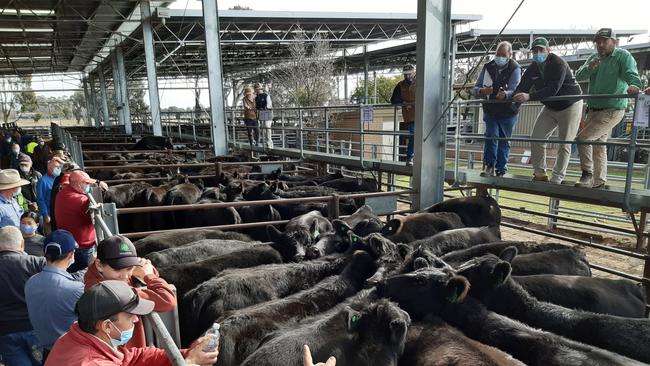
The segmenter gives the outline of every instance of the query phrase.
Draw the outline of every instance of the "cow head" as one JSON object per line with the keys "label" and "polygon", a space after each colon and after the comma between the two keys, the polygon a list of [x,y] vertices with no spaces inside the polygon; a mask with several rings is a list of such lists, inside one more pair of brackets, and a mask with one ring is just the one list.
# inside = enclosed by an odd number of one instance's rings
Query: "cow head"
{"label": "cow head", "polygon": [[379,295],[395,301],[412,316],[421,319],[429,314],[438,314],[443,307],[450,303],[459,303],[464,301],[469,290],[469,282],[465,277],[455,275],[449,272],[433,268],[428,268],[409,273],[393,276],[379,283],[377,289]]}
{"label": "cow head", "polygon": [[403,224],[403,220],[400,218],[396,218],[388,221],[382,229],[381,229],[380,233],[385,236],[391,236],[399,234],[401,232]]}
{"label": "cow head", "polygon": [[398,272],[399,273],[406,273],[425,268],[433,268],[450,271],[454,269],[428,249],[423,247],[417,248],[407,255]]}
{"label": "cow head", "polygon": [[313,246],[313,241],[312,234],[306,230],[295,230],[287,231],[283,233],[273,226],[269,225],[267,227],[267,232],[269,239],[273,242],[272,246],[281,254],[283,261],[288,262],[292,261],[299,262],[305,259],[307,252],[307,248]]}
{"label": "cow head", "polygon": [[244,199],[251,201],[254,200],[271,200],[279,198],[275,195],[274,195],[269,186],[266,183],[263,182],[256,184],[249,188],[244,191],[243,195]]}
{"label": "cow head", "polygon": [[498,257],[492,254],[488,254],[480,257],[474,258],[456,268],[457,273],[467,278],[472,286],[472,297],[481,298],[489,294],[497,287],[502,285],[509,277],[511,273],[511,262],[517,254],[517,247],[508,247],[501,252]]}
{"label": "cow head", "polygon": [[377,259],[386,256],[393,256],[397,254],[403,260],[407,252],[406,246],[398,246],[390,240],[377,233],[373,233],[367,236],[362,238],[350,231],[348,233],[351,250],[363,250],[367,252]]}

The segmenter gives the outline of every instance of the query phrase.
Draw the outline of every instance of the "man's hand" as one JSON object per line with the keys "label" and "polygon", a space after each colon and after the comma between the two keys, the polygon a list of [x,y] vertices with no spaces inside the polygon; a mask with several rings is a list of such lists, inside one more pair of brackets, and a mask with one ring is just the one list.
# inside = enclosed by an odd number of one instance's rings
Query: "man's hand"
{"label": "man's hand", "polygon": [[138,277],[136,278],[144,279],[145,276],[148,275],[154,274],[154,268],[150,260],[143,258],[139,258],[140,263],[136,266],[135,267],[133,271],[133,276]]}
{"label": "man's hand", "polygon": [[650,95],[650,87],[648,87],[645,91],[646,96],[647,95]]}
{"label": "man's hand", "polygon": [[484,87],[479,90],[480,95],[491,95],[493,92],[494,91],[492,87]]}
{"label": "man's hand", "polygon": [[29,210],[34,211],[38,211],[38,206],[36,202],[32,202],[28,204],[28,206]]}
{"label": "man's hand", "polygon": [[50,216],[45,216],[44,221],[47,225],[48,224],[52,221],[51,220]]}
{"label": "man's hand", "polygon": [[592,60],[589,64],[589,69],[592,70],[596,69],[599,65],[600,63],[600,59],[601,58],[597,57],[596,58]]}
{"label": "man's hand", "polygon": [[513,96],[513,101],[517,102],[518,103],[522,103],[526,102],[530,100],[530,95],[527,93],[519,93]]}
{"label": "man's hand", "polygon": [[332,356],[324,363],[318,363],[314,365],[309,347],[305,344],[303,347],[303,365],[306,366],[335,366],[336,364],[336,358]]}
{"label": "man's hand", "polygon": [[103,182],[104,181],[99,181],[98,185],[102,191],[108,191],[108,187],[107,183]]}
{"label": "man's hand", "polygon": [[185,360],[187,364],[197,365],[202,366],[209,366],[215,364],[217,360],[219,352],[218,349],[213,352],[205,352],[202,350],[204,346],[208,341],[210,337],[201,337],[190,346],[190,349]]}
{"label": "man's hand", "polygon": [[499,100],[505,100],[507,93],[502,89],[500,89],[496,96],[496,99]]}
{"label": "man's hand", "polygon": [[627,94],[630,95],[635,95],[639,93],[640,92],[640,88],[634,85],[630,85],[627,90]]}

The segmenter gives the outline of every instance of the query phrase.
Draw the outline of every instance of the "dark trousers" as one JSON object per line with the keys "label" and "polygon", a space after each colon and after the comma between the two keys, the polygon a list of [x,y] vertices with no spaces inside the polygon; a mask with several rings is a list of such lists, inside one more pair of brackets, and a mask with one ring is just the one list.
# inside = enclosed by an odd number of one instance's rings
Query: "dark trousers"
{"label": "dark trousers", "polygon": [[24,332],[18,332],[0,336],[0,360],[7,366],[38,366],[42,365],[41,361],[36,359],[34,356],[34,349],[38,342],[33,331],[26,331]]}
{"label": "dark trousers", "polygon": [[414,154],[414,122],[401,122],[399,125],[399,131],[407,131],[411,134],[408,136],[403,135],[399,136],[399,145],[402,146],[406,145],[406,147],[400,147],[398,151],[399,155],[398,161],[403,161],[412,159]]}
{"label": "dark trousers", "polygon": [[79,248],[75,250],[75,261],[67,270],[70,274],[87,268],[95,253],[95,247],[91,247],[93,248],[89,248],[83,249],[84,248]]}
{"label": "dark trousers", "polygon": [[246,125],[247,129],[248,140],[250,145],[254,145],[258,143],[259,141],[259,124],[257,120],[249,119],[244,119],[244,124]]}

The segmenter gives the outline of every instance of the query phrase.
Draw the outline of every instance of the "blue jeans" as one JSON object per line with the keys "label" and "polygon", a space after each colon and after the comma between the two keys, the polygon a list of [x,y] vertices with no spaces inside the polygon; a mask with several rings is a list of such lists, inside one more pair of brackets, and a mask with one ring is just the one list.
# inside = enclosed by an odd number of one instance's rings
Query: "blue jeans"
{"label": "blue jeans", "polygon": [[[486,166],[494,166],[497,174],[504,174],[507,170],[507,164],[509,156],[510,146],[509,142],[504,140],[485,140],[484,147],[484,155],[483,160]],[[494,117],[484,112],[484,121],[486,125],[485,137],[510,137],[517,120],[517,115],[509,117]]]}
{"label": "blue jeans", "polygon": [[40,360],[36,360],[32,352],[34,348],[38,343],[33,331],[27,331],[8,334],[9,335],[0,336],[0,360],[7,366],[40,366],[41,364]]}
{"label": "blue jeans", "polygon": [[406,156],[407,154],[407,160],[411,160],[413,158],[414,152],[414,135],[415,123],[411,122],[407,124],[409,134],[408,138],[407,149]]}
{"label": "blue jeans", "polygon": [[75,262],[66,270],[70,273],[73,273],[83,269],[87,268],[95,253],[95,248],[94,246],[90,248],[85,249],[79,248],[75,250],[75,256],[74,254]]}

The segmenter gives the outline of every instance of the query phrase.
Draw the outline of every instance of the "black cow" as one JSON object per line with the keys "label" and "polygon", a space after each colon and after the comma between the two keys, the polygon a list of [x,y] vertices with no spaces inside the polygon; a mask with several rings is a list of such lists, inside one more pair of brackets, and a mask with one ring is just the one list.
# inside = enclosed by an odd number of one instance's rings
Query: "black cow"
{"label": "black cow", "polygon": [[217,256],[252,247],[252,246],[262,244],[259,242],[249,242],[234,240],[206,239],[202,239],[182,246],[170,248],[148,254],[144,257],[148,259],[157,267],[163,267],[173,265],[199,261],[207,258]]}
{"label": "black cow", "polygon": [[460,264],[469,260],[475,257],[481,256],[489,253],[497,255],[507,248],[513,246],[517,248],[518,252],[524,254],[541,252],[550,250],[563,249],[568,249],[572,247],[566,244],[554,243],[541,243],[531,242],[509,241],[504,241],[500,242],[481,244],[466,249],[456,250],[443,255],[441,259],[450,264]]}
{"label": "black cow", "polygon": [[378,262],[378,267],[377,272],[372,275],[366,282],[366,287],[370,287],[375,285],[384,278],[394,272],[400,265],[411,251],[410,246],[403,244],[396,244],[378,233],[374,233],[362,238],[349,231],[350,240],[350,246],[349,251],[363,250],[371,254]]}
{"label": "black cow", "polygon": [[309,344],[316,359],[324,359],[334,354],[338,366],[377,365],[396,366],[403,351],[407,332],[410,322],[409,316],[395,304],[383,299],[357,309],[347,306],[343,308],[336,308],[320,316],[308,319],[301,324],[272,334],[267,341],[243,362],[243,366],[267,365],[272,366],[302,366],[301,350],[302,344]]}
{"label": "black cow", "polygon": [[606,349],[643,362],[650,362],[650,354],[646,351],[650,342],[650,320],[618,317],[565,308],[554,304],[539,301],[529,294],[510,277],[511,269],[510,263],[517,253],[515,248],[508,248],[498,257],[490,254],[476,259],[472,264],[459,269],[459,273],[467,277],[471,284],[471,295],[485,304],[487,308],[498,313],[523,322],[531,326],[540,328],[577,341]]}
{"label": "black cow", "polygon": [[194,339],[207,330],[207,328],[228,311],[236,310],[268,301],[279,299],[300,291],[308,289],[325,278],[340,273],[349,261],[349,257],[343,257],[331,262],[319,261],[265,265],[252,268],[225,270],[216,277],[201,284],[187,293],[183,298],[180,306],[181,310],[181,331],[185,339]]}
{"label": "black cow", "polygon": [[436,212],[453,212],[459,215],[464,225],[468,227],[493,226],[499,226],[501,221],[501,211],[496,200],[489,196],[471,196],[467,197],[461,197],[449,199],[431,206],[422,211],[433,213]]}
{"label": "black cow", "polygon": [[282,257],[279,252],[270,245],[260,245],[209,258],[194,262],[172,265],[159,268],[160,275],[170,283],[174,284],[177,289],[177,293],[181,296],[201,283],[210,279],[224,270],[230,268],[247,268],[265,264],[278,263],[282,263]]}
{"label": "black cow", "polygon": [[[265,206],[244,206],[237,209],[243,223],[266,222],[280,221],[282,218],[279,212],[271,205]],[[261,227],[255,227],[241,230],[246,234],[257,240],[264,241],[268,240],[267,228],[263,226]]]}
{"label": "black cow", "polygon": [[[243,221],[238,211],[232,207],[221,208],[199,209],[185,211],[189,217],[188,220],[191,226],[201,227],[214,226],[238,224],[241,224]],[[198,204],[223,203],[223,201],[216,199],[203,198],[196,202]]]}
{"label": "black cow", "polygon": [[315,244],[319,237],[333,230],[331,223],[317,211],[312,211],[308,213],[292,219],[286,224],[285,231],[281,232],[273,226],[267,226],[268,235],[271,241],[283,244],[282,248],[289,251],[282,254],[284,258],[293,258],[294,261],[300,261],[304,259],[307,251]]}
{"label": "black cow", "polygon": [[388,221],[381,231],[381,234],[395,242],[408,243],[421,239],[429,237],[446,230],[461,228],[464,226],[459,216],[454,213],[443,212],[439,213],[417,213],[405,216],[400,216]]}
{"label": "black cow", "polygon": [[[201,189],[192,183],[181,183],[171,188],[168,192],[165,198],[165,205],[184,205],[197,203],[201,196]],[[184,228],[191,227],[194,214],[188,210],[181,211],[173,211],[168,213],[169,221],[170,228]]]}
{"label": "black cow", "polygon": [[[410,273],[394,276],[379,284],[377,293],[395,301],[415,320],[422,320],[430,316],[439,316],[445,321],[473,339],[506,352],[530,366],[564,366],[568,365],[587,366],[598,366],[602,365],[623,366],[631,365],[638,366],[643,364],[623,356],[601,349],[570,340],[555,334],[538,330],[488,310],[479,302],[468,296],[469,284],[466,278],[448,272],[435,269],[425,269]],[[497,273],[486,273],[491,277]]]}
{"label": "black cow", "polygon": [[636,282],[625,279],[614,279],[578,276],[546,275],[532,275],[530,276],[513,276],[512,278],[530,294],[540,301],[548,302],[568,308],[624,317],[639,318],[645,317],[646,296],[642,285]]}
{"label": "black cow", "polygon": [[278,329],[285,324],[292,323],[332,308],[344,299],[358,292],[366,278],[376,271],[376,267],[372,258],[368,253],[361,251],[354,253],[352,261],[339,276],[328,277],[312,288],[289,296],[282,299],[275,300],[232,312],[218,321],[222,327],[220,347],[220,354],[216,365],[239,365],[258,348],[265,336]]}
{"label": "black cow", "polygon": [[500,233],[498,227],[470,227],[466,228],[453,229],[440,232],[430,237],[411,242],[410,246],[414,248],[424,247],[432,251],[434,254],[439,256],[455,250],[464,249],[479,244],[494,242],[500,240]]}
{"label": "black cow", "polygon": [[340,192],[377,192],[378,188],[377,181],[372,178],[361,178],[346,177],[342,178],[331,180],[321,183],[320,185],[327,187],[333,188]]}
{"label": "black cow", "polygon": [[569,275],[582,276],[591,276],[591,272],[589,263],[583,250],[577,247],[554,250],[518,255],[511,263],[513,274],[521,276],[527,275],[544,274]]}
{"label": "black cow", "polygon": [[489,346],[471,339],[457,329],[449,325],[436,316],[430,316],[424,321],[412,323],[409,328],[403,356],[400,360],[399,366],[441,366],[445,365],[464,366],[526,366],[521,362],[515,359],[510,355],[494,347]]}
{"label": "black cow", "polygon": [[145,136],[138,140],[131,150],[156,150],[173,149],[173,146],[169,137],[155,136]]}
{"label": "black cow", "polygon": [[425,247],[418,247],[408,254],[401,265],[395,272],[395,274],[400,274],[412,272],[424,268],[432,268],[453,270],[451,266],[450,266],[432,252],[432,251]]}
{"label": "black cow", "polygon": [[156,234],[152,234],[135,242],[134,244],[137,250],[139,256],[143,257],[150,253],[166,249],[180,246],[203,239],[215,239],[228,240],[251,241],[251,238],[244,234],[236,232],[226,232],[216,229],[197,229],[193,230],[189,230],[169,232]]}

